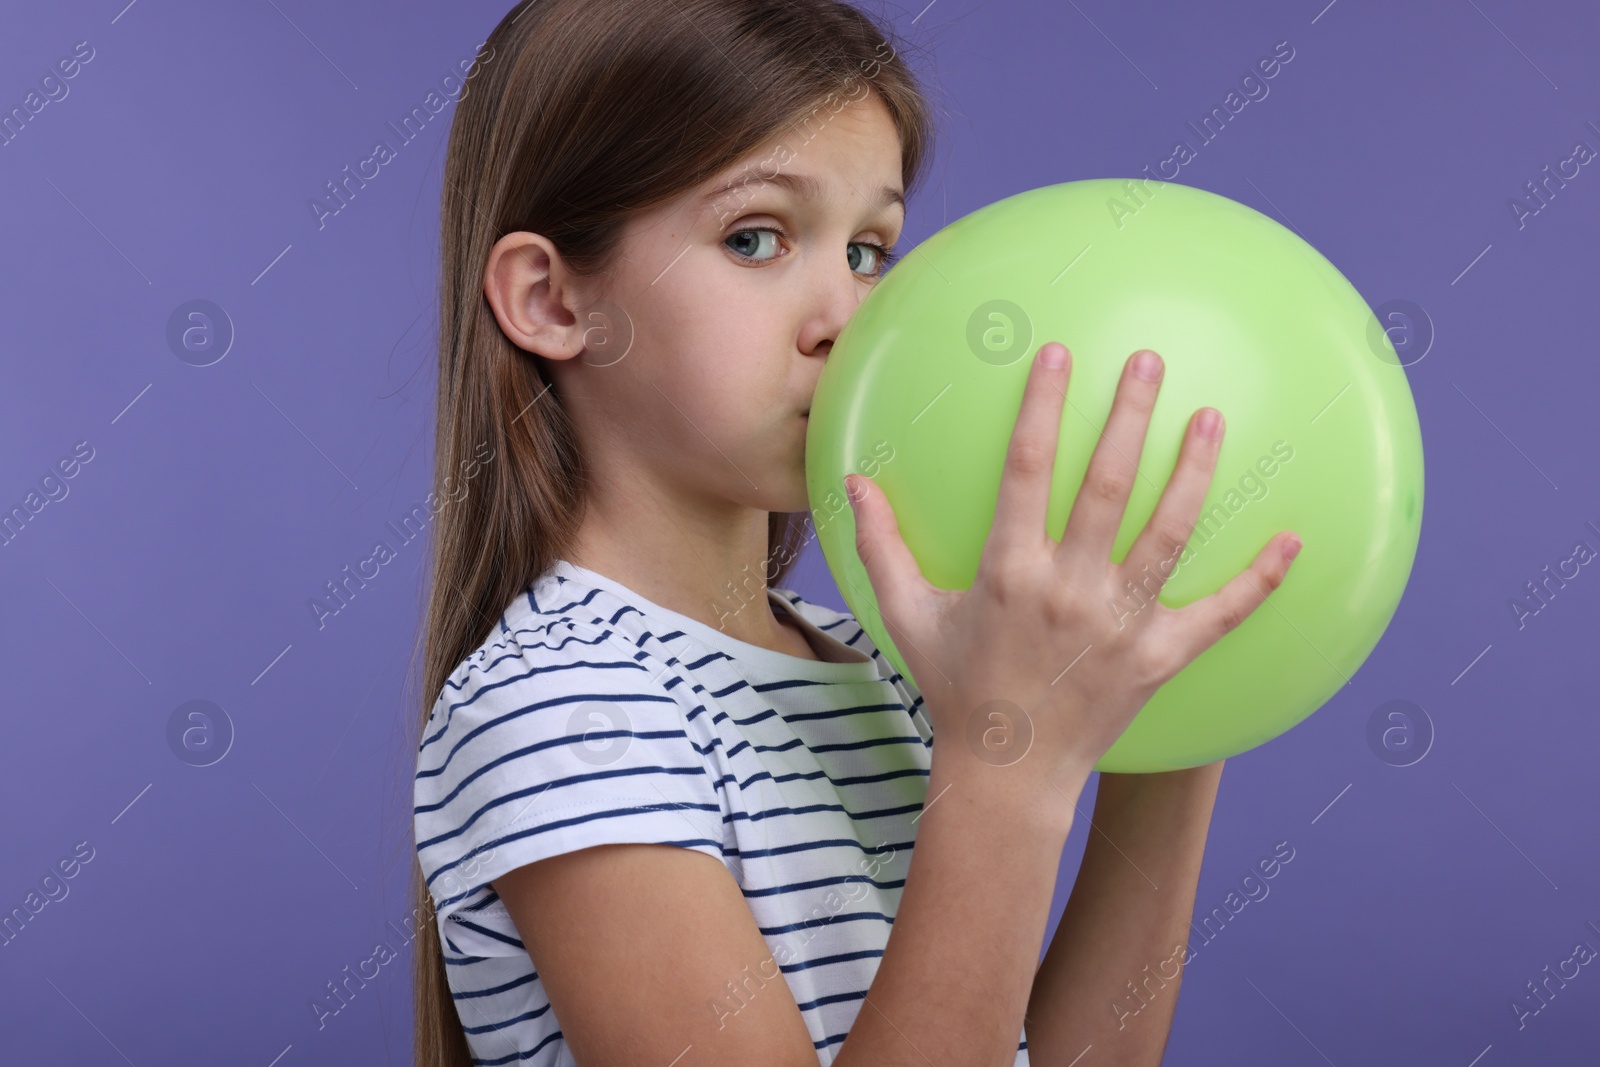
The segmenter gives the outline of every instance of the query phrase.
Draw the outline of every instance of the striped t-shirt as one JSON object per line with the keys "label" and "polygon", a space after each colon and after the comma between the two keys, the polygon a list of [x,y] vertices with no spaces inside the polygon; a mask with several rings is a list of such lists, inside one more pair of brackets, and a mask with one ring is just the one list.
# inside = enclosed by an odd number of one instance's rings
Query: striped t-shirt
{"label": "striped t-shirt", "polygon": [[[772,955],[798,1004],[822,1065],[831,1064],[855,1019],[882,957],[910,862],[916,826],[928,785],[932,736],[919,693],[872,644],[853,616],[807,601],[788,589],[766,590],[774,612],[788,612],[824,660],[811,660],[750,644],[649,601],[604,575],[561,560],[517,598],[482,645],[455,669],[436,701],[418,750],[414,815],[418,855],[437,910],[448,980],[475,1063],[573,1067],[559,1024],[508,912],[489,883],[513,868],[596,844],[664,842],[717,857],[737,882]],[[734,987],[725,1005],[732,1014],[753,991]],[[1015,1063],[1028,1064],[1024,1031]]]}

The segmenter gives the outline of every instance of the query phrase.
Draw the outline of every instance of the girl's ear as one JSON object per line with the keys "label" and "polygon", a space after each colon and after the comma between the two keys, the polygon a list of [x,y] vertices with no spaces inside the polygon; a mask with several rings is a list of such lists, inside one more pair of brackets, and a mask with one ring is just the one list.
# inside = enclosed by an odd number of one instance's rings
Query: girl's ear
{"label": "girl's ear", "polygon": [[539,234],[519,230],[502,236],[492,247],[484,271],[484,291],[502,332],[518,347],[549,359],[571,359],[585,350],[582,280],[572,273],[551,241]]}

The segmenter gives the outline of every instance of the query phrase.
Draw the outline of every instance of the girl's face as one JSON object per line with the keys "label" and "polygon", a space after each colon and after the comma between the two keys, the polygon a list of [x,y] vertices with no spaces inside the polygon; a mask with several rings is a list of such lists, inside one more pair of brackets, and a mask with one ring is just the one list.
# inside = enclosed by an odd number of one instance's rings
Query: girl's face
{"label": "girl's face", "polygon": [[808,505],[804,474],[805,419],[825,359],[844,325],[887,266],[881,248],[892,248],[904,224],[900,144],[891,116],[874,91],[850,100],[842,98],[690,194],[636,222],[628,231],[618,270],[606,278],[601,307],[610,316],[610,334],[589,334],[585,355],[551,361],[557,388],[577,425],[586,460],[596,480],[635,486],[640,476],[702,506],[735,505],[767,511],[804,511]]}

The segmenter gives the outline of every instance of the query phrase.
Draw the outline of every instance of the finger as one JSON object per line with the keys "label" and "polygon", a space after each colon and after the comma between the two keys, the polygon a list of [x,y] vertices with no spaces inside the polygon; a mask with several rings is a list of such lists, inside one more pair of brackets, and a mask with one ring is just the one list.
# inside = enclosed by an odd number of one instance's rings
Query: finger
{"label": "finger", "polygon": [[[983,555],[1035,549],[1050,543],[1046,522],[1066,389],[1071,370],[1070,350],[1058,342],[1048,342],[1038,350],[1031,366],[1005,460],[999,488],[994,522],[986,539]],[[1061,366],[1051,367],[1046,360],[1059,358]]]}
{"label": "finger", "polygon": [[1169,646],[1176,649],[1181,660],[1180,669],[1242,623],[1282,584],[1291,564],[1292,552],[1299,552],[1300,540],[1292,531],[1284,531],[1270,540],[1246,569],[1237,574],[1214,593],[1158,618],[1157,626],[1170,627]]}
{"label": "finger", "polygon": [[882,490],[870,479],[858,473],[851,473],[845,477],[846,491],[854,513],[857,553],[867,574],[873,594],[886,623],[897,626],[910,615],[903,610],[927,583],[914,556],[903,539],[893,509]]}
{"label": "finger", "polygon": [[[1211,484],[1225,426],[1220,411],[1203,407],[1191,417],[1177,462],[1154,512],[1123,560],[1124,573],[1137,585],[1156,596],[1174,571],[1193,534],[1199,512]],[[1202,427],[1208,414],[1215,417],[1209,436]]]}
{"label": "finger", "polygon": [[1150,419],[1159,389],[1163,364],[1153,351],[1152,377],[1146,379],[1134,370],[1147,350],[1140,350],[1127,361],[1103,431],[1092,455],[1055,553],[1059,564],[1090,562],[1106,563],[1124,515],[1134,479],[1139,476],[1138,465]]}

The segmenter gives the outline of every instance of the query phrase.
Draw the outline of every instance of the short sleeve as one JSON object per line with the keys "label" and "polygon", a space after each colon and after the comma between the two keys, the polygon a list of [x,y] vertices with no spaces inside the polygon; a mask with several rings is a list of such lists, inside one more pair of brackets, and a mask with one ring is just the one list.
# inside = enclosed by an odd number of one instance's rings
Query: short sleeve
{"label": "short sleeve", "polygon": [[724,859],[723,803],[708,760],[710,744],[697,745],[688,726],[692,714],[705,726],[711,715],[673,695],[690,691],[687,683],[617,636],[564,619],[501,632],[456,668],[435,702],[419,746],[414,787],[414,827],[419,861],[435,906],[447,956],[507,956],[525,951],[513,923],[489,883],[504,873],[544,858],[600,844],[660,842]]}

